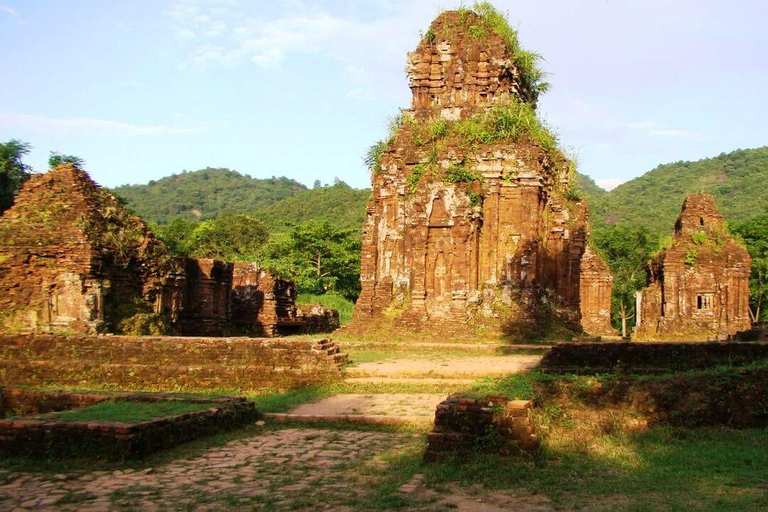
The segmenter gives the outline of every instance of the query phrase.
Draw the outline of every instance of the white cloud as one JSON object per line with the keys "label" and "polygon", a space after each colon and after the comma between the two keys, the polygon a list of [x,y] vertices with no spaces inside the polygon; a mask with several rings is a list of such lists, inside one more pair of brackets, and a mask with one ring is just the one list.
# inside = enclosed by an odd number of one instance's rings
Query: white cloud
{"label": "white cloud", "polygon": [[181,135],[205,132],[207,127],[176,127],[161,125],[139,125],[110,120],[86,118],[50,118],[38,116],[20,114],[0,113],[0,127],[16,130],[61,134],[123,136],[156,135]]}
{"label": "white cloud", "polygon": [[625,181],[620,179],[614,178],[609,179],[596,180],[597,185],[604,189],[608,191],[612,190],[624,182]]}
{"label": "white cloud", "polygon": [[272,4],[267,8],[254,9],[252,4],[244,3],[242,7],[232,4],[212,6],[211,0],[179,0],[167,12],[173,28],[180,36],[183,29],[196,33],[198,39],[179,42],[187,53],[179,68],[203,73],[215,68],[249,64],[268,69],[283,66],[296,56],[316,56],[337,61],[350,85],[348,97],[362,99],[398,91],[397,84],[401,82],[406,53],[415,45],[419,29],[424,22],[428,22],[435,14],[434,6],[426,2],[387,1],[377,0],[376,6],[386,12],[385,16],[371,19],[361,19],[355,15],[356,10],[335,11],[333,6],[309,4],[302,0],[294,0]]}
{"label": "white cloud", "polygon": [[11,16],[18,16],[18,12],[12,8],[4,5],[0,6],[0,11],[2,11],[6,13]]}

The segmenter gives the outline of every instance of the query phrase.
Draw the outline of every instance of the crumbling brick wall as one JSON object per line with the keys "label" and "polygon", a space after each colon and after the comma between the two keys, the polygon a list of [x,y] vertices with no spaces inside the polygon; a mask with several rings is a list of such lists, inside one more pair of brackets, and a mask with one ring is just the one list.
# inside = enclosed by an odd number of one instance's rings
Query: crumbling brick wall
{"label": "crumbling brick wall", "polygon": [[539,450],[540,441],[534,430],[531,414],[532,400],[511,400],[502,396],[488,396],[481,399],[464,397],[459,394],[453,394],[437,406],[433,430],[427,434],[427,448],[424,455],[425,461],[436,461],[450,456],[467,455],[482,451],[496,451],[502,455],[523,454],[533,455]]}
{"label": "crumbling brick wall", "polygon": [[14,205],[0,217],[0,331],[67,332],[89,334],[104,332],[139,334],[230,335],[274,336],[290,332],[327,332],[338,327],[330,310],[318,316],[300,315],[295,303],[296,291],[294,283],[271,276],[254,263],[230,263],[209,259],[176,258],[155,238],[141,219],[128,213],[119,201],[93,182],[85,172],[72,165],[62,165],[45,174],[33,176],[23,188]]}
{"label": "crumbling brick wall", "polygon": [[635,337],[639,340],[654,340],[705,341],[709,339],[722,338],[750,328],[749,307],[749,282],[751,259],[746,249],[740,245],[727,233],[713,196],[706,194],[693,194],[686,197],[673,234],[671,246],[653,259],[649,266],[649,285],[637,294],[637,322]]}
{"label": "crumbling brick wall", "polygon": [[163,278],[175,268],[170,255],[163,245],[153,237],[142,220],[129,214],[116,199],[93,182],[87,174],[72,165],[66,163],[44,174],[33,175],[16,198],[14,206],[3,213],[0,224],[0,328],[7,331],[32,330],[62,330],[88,333],[119,328],[120,322],[139,312],[148,313],[161,310]]}
{"label": "crumbling brick wall", "polygon": [[[470,119],[480,119],[501,105],[521,101],[535,106],[536,94],[522,82],[512,54],[500,36],[492,32],[481,38],[473,37],[469,30],[478,18],[470,11],[442,13],[408,59],[412,106],[403,112],[404,121],[382,149],[378,167],[372,175],[372,197],[367,208],[362,251],[362,290],[355,309],[352,331],[383,328],[420,332],[442,337],[456,333],[465,336],[487,330],[509,334],[524,334],[552,322],[598,334],[613,332],[604,312],[610,311],[610,273],[604,264],[583,266],[589,228],[586,204],[573,198],[570,165],[561,154],[558,159],[530,140],[465,143],[449,134],[436,143],[433,126],[442,129]],[[594,254],[589,257],[592,263],[600,257]],[[595,293],[583,288],[597,286]]]}

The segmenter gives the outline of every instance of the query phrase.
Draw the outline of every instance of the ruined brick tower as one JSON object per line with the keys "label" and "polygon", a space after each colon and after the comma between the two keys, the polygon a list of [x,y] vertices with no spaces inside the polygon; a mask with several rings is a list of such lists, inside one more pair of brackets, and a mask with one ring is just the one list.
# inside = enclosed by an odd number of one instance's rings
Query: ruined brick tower
{"label": "ruined brick tower", "polygon": [[535,113],[540,74],[532,66],[535,56],[518,48],[515,34],[496,11],[478,13],[465,9],[440,14],[408,60],[412,104],[397,123],[390,139],[374,147],[369,159],[372,167],[373,194],[367,208],[362,257],[362,290],[356,308],[352,330],[391,328],[441,335],[485,333],[528,334],[553,325],[582,328],[593,334],[611,334],[610,309],[612,278],[604,262],[587,248],[588,226],[586,205],[578,199],[573,169]]}
{"label": "ruined brick tower", "polygon": [[722,216],[718,210],[713,196],[706,194],[687,195],[675,225],[671,246],[653,259],[649,266],[649,286],[637,293],[637,323],[635,335],[638,340],[678,340],[703,341],[749,329],[751,325],[749,315],[749,282],[751,259],[746,249],[738,244],[725,230]]}
{"label": "ruined brick tower", "polygon": [[70,164],[64,164],[46,173],[33,175],[16,198],[15,204],[0,217],[0,330],[10,331],[29,330],[46,330],[94,333],[138,310],[152,311],[160,307],[163,296],[163,284],[167,275],[177,268],[165,246],[154,237],[141,219],[128,213],[116,198],[94,183],[85,172]]}

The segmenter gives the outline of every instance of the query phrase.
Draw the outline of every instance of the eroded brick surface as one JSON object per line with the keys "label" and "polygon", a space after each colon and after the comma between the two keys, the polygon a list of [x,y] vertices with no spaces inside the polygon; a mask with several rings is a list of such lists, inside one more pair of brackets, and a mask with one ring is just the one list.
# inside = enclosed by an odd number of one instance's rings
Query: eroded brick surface
{"label": "eroded brick surface", "polygon": [[[466,144],[451,134],[438,142],[429,139],[430,127],[483,116],[505,102],[526,102],[535,106],[536,94],[525,87],[512,55],[502,39],[493,33],[478,39],[466,33],[474,21],[472,13],[445,12],[437,18],[414,52],[408,55],[408,70],[413,98],[411,108],[404,111],[405,120],[381,154],[380,170],[372,175],[372,198],[367,208],[362,257],[362,289],[351,330],[364,331],[382,324],[392,328],[444,336],[456,333],[469,336],[481,329],[522,335],[551,321],[596,334],[613,333],[610,323],[611,274],[598,255],[587,252],[588,220],[586,204],[569,194],[571,175],[566,159],[555,159],[536,143],[524,138],[515,144],[496,142]],[[459,168],[464,176],[448,176]]]}
{"label": "eroded brick surface", "polygon": [[640,340],[681,340],[704,341],[733,334],[750,329],[749,304],[749,279],[751,268],[751,259],[746,249],[737,243],[728,233],[723,224],[723,218],[718,210],[713,196],[706,194],[693,194],[686,197],[674,229],[671,246],[656,257],[649,265],[649,286],[638,293],[636,338]]}
{"label": "eroded brick surface", "polygon": [[0,216],[0,330],[8,332],[30,331],[83,333],[118,332],[137,334],[155,334],[174,331],[186,335],[219,336],[237,334],[260,336],[331,331],[339,327],[338,312],[320,307],[300,308],[295,305],[296,288],[293,282],[271,276],[255,263],[229,263],[210,259],[174,258],[140,218],[130,214],[117,199],[93,182],[85,172],[71,165],[62,165],[44,174],[35,175],[26,183],[12,207]]}

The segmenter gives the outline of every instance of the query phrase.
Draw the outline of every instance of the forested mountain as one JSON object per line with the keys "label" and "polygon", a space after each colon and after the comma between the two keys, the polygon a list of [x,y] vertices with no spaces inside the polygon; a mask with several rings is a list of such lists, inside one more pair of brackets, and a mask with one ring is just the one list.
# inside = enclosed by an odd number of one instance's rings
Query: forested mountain
{"label": "forested mountain", "polygon": [[112,190],[115,194],[127,201],[127,205],[149,222],[159,224],[166,224],[178,217],[188,220],[206,220],[216,218],[226,213],[237,213],[252,214],[256,209],[268,207],[293,194],[306,190],[304,185],[294,180],[283,177],[268,179],[255,179],[231,170],[219,168],[207,168],[199,171],[172,175],[144,185],[123,185]]}
{"label": "forested mountain", "polygon": [[[203,220],[217,218],[227,212],[248,214],[261,220],[272,230],[284,230],[288,225],[299,224],[308,220],[328,221],[340,228],[362,228],[369,189],[353,189],[343,182],[309,189],[300,183],[287,178],[257,179],[225,169],[209,169],[173,175],[147,184],[117,187],[114,192],[127,201],[129,206],[151,223],[165,224],[178,217],[190,220]],[[714,195],[721,210],[730,223],[739,223],[763,214],[768,206],[768,147],[741,150],[694,162],[679,162],[661,165],[642,176],[623,184],[608,193],[587,176],[578,174],[578,182],[590,207],[592,223],[596,229],[613,224],[626,224],[645,227],[654,234],[665,234],[670,231],[686,194],[704,192]]]}
{"label": "forested mountain", "polygon": [[337,182],[335,185],[304,190],[290,196],[272,205],[266,205],[253,211],[252,215],[266,224],[270,229],[282,231],[292,224],[299,224],[308,220],[327,221],[339,228],[361,230],[365,216],[365,205],[370,195],[370,189],[354,189],[343,182]]}
{"label": "forested mountain", "polygon": [[586,198],[590,205],[592,223],[596,227],[609,224],[627,224],[645,227],[654,233],[667,233],[671,231],[685,195],[689,193],[708,193],[714,195],[721,211],[730,224],[740,223],[765,213],[768,206],[768,147],[740,150],[693,162],[679,162],[661,165],[641,176],[621,185],[610,192],[597,190],[580,180]]}
{"label": "forested mountain", "polygon": [[128,206],[150,223],[164,225],[177,218],[193,221],[219,218],[226,213],[246,214],[261,220],[270,230],[283,231],[290,226],[311,220],[328,221],[338,228],[347,229],[361,229],[365,215],[365,204],[370,194],[370,189],[354,189],[342,181],[337,181],[334,185],[319,186],[309,189],[297,181],[283,177],[268,179],[258,179],[226,169],[207,168],[196,172],[187,172],[151,181],[145,185],[124,185],[113,189],[114,193],[125,200]]}

